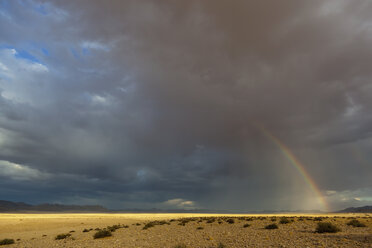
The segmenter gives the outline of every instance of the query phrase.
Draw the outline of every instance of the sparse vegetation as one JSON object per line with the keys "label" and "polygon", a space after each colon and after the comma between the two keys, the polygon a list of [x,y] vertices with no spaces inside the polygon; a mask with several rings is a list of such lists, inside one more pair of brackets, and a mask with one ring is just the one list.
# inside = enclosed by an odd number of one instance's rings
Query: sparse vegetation
{"label": "sparse vegetation", "polygon": [[167,224],[170,225],[170,223],[165,221],[154,221],[146,223],[144,227],[143,226],[143,230],[145,230],[149,228],[153,227],[157,225],[163,225]]}
{"label": "sparse vegetation", "polygon": [[217,247],[218,248],[226,248],[226,246],[222,243],[220,242]]}
{"label": "sparse vegetation", "polygon": [[318,233],[335,233],[340,231],[340,229],[336,226],[333,224],[329,222],[319,222],[317,226],[316,231]]}
{"label": "sparse vegetation", "polygon": [[147,229],[155,226],[153,222],[150,222],[146,224],[143,228],[143,230],[146,230]]}
{"label": "sparse vegetation", "polygon": [[283,217],[281,218],[279,223],[282,224],[286,224],[290,223],[290,221],[287,217]]}
{"label": "sparse vegetation", "polygon": [[215,218],[211,218],[207,220],[207,223],[211,223],[215,222]]}
{"label": "sparse vegetation", "polygon": [[188,247],[184,244],[179,244],[175,246],[173,247],[175,248],[186,248]]}
{"label": "sparse vegetation", "polygon": [[360,222],[359,220],[354,219],[350,221],[347,223],[347,225],[355,227],[366,227],[366,226],[365,224]]}
{"label": "sparse vegetation", "polygon": [[227,219],[226,222],[230,224],[234,224],[235,223],[234,219],[230,218],[231,219]]}
{"label": "sparse vegetation", "polygon": [[115,232],[117,229],[121,228],[120,225],[115,225],[111,226],[107,226],[107,228],[105,228],[111,232]]}
{"label": "sparse vegetation", "polygon": [[278,229],[278,228],[277,224],[270,224],[266,226],[265,225],[265,229]]}
{"label": "sparse vegetation", "polygon": [[5,245],[14,244],[14,242],[15,244],[14,239],[2,239],[4,240],[0,240],[0,245]]}
{"label": "sparse vegetation", "polygon": [[55,240],[58,240],[65,239],[71,236],[71,234],[69,233],[65,233],[67,234],[60,234],[55,237]]}
{"label": "sparse vegetation", "polygon": [[[230,215],[200,215],[192,214],[188,215],[174,214],[175,218],[169,214],[169,219],[157,220],[158,215],[146,217],[141,216],[137,218],[127,217],[113,218],[111,214],[104,220],[95,217],[96,222],[90,221],[83,225],[76,225],[76,219],[69,219],[64,229],[57,228],[46,232],[44,228],[33,234],[25,236],[19,243],[16,239],[22,236],[14,236],[15,246],[33,246],[37,247],[52,246],[54,241],[56,246],[75,246],[87,242],[87,246],[103,246],[102,242],[127,247],[135,243],[136,247],[152,246],[150,247],[167,246],[172,248],[207,247],[211,248],[232,247],[243,247],[248,236],[251,247],[265,244],[265,247],[275,247],[281,245],[287,247],[317,247],[323,245],[329,247],[365,247],[371,244],[369,228],[372,221],[371,217],[365,219],[363,214],[345,214],[346,217],[321,214],[297,215],[283,214],[267,215],[266,220],[262,220],[262,215],[250,215],[244,216]],[[324,221],[313,222],[318,216]],[[141,223],[140,227],[135,226],[129,227],[133,224]],[[366,225],[368,228],[356,228]],[[342,233],[332,234],[341,230],[342,228]],[[77,234],[73,234],[71,230],[75,230]],[[131,229],[118,230],[127,227]],[[176,224],[187,225],[181,227]],[[84,214],[81,218],[87,219]],[[0,238],[11,237],[7,235]],[[93,230],[98,227],[98,232]],[[85,234],[92,230],[93,233]],[[170,240],[169,235],[174,235]],[[347,237],[344,243],[343,237]],[[77,241],[73,242],[74,236]],[[313,220],[308,222],[307,218]],[[302,242],[305,236],[306,240]]]}
{"label": "sparse vegetation", "polygon": [[97,231],[94,235],[93,238],[96,239],[107,237],[113,236],[112,235],[112,233],[108,230],[99,230],[101,231]]}

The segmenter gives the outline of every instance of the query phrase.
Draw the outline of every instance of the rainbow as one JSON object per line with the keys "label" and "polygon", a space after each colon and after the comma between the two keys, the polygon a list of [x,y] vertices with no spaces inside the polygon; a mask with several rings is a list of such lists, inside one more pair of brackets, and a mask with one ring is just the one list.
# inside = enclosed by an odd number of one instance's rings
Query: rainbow
{"label": "rainbow", "polygon": [[300,174],[304,179],[304,181],[308,184],[310,188],[315,194],[316,195],[320,205],[322,206],[325,211],[329,211],[329,207],[321,192],[312,178],[306,170],[304,165],[299,161],[286,145],[277,138],[261,125],[257,125],[257,127],[261,130],[263,134],[276,144],[279,148],[284,156],[289,160],[291,164]]}

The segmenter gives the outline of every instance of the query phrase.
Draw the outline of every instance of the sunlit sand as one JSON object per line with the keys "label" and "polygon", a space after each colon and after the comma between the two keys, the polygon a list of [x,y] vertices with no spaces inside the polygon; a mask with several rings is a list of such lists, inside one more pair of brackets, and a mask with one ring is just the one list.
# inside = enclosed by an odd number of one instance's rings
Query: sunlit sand
{"label": "sunlit sand", "polygon": [[[74,213],[66,213],[44,214],[37,213],[23,214],[8,214],[2,213],[0,217],[0,239],[10,238],[15,240],[15,244],[9,246],[14,247],[168,247],[172,248],[181,243],[189,247],[217,247],[220,243],[228,247],[266,247],[273,245],[275,247],[296,247],[296,245],[314,247],[372,247],[372,220],[371,215],[365,214],[311,214],[307,213],[271,214],[170,214],[162,213],[156,214],[148,213],[138,214]],[[340,227],[342,231],[334,234],[319,234],[314,232],[317,222],[311,219],[315,217],[322,217]],[[117,224],[129,226],[126,228],[121,228],[112,233],[111,237],[100,239],[92,239],[96,228],[103,228]],[[347,226],[346,222],[352,218],[360,219],[368,227],[358,228]],[[163,225],[157,225],[146,230],[142,230],[145,224],[157,220],[173,221]],[[280,216],[295,217],[293,223],[283,225],[278,223]],[[265,225],[276,222],[280,228],[276,230],[264,230]],[[71,237],[61,240],[55,240],[55,236],[62,233],[70,233]],[[193,221],[188,222],[182,227],[177,219],[194,217]],[[205,220],[198,222],[203,217],[216,217],[216,221],[209,223]],[[227,217],[232,217],[235,221],[232,225],[225,221]],[[89,232],[83,232],[84,229],[94,229]],[[248,223],[250,227],[244,228],[243,225]],[[217,223],[220,217],[221,223]],[[300,222],[299,216],[303,217]],[[251,217],[255,219],[249,221]]]}

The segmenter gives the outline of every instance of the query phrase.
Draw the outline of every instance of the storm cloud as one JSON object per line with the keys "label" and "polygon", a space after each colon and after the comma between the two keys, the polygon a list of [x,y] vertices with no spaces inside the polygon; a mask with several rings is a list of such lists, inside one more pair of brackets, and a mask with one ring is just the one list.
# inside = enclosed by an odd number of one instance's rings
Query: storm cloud
{"label": "storm cloud", "polygon": [[320,209],[315,194],[275,143],[262,133],[262,127],[285,144],[302,163],[333,209],[364,203],[371,204],[372,176],[371,159],[372,135],[372,48],[372,2],[364,0],[301,1],[297,0],[272,1],[129,1],[2,1],[0,5],[0,177],[0,196],[5,199],[37,203],[45,201],[84,204],[101,204],[114,208],[186,207],[239,210],[280,209]]}

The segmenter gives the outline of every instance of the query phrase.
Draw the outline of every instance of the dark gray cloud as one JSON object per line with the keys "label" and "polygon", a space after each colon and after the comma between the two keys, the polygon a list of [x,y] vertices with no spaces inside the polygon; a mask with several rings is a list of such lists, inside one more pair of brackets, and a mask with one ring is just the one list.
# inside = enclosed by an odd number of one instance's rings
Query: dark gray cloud
{"label": "dark gray cloud", "polygon": [[[367,1],[285,1],[177,1],[112,1],[108,4],[101,1],[1,1],[0,27],[0,165],[4,167],[1,195],[19,201],[31,194],[34,201],[101,203],[114,207],[183,206],[241,210],[319,208],[313,192],[272,140],[268,139],[256,125],[261,125],[290,148],[303,164],[333,208],[370,201],[372,171],[369,164],[371,143],[372,117],[369,110],[372,104],[371,72],[372,52],[370,48],[372,33],[371,3]],[[17,177],[16,165],[22,169]]]}

